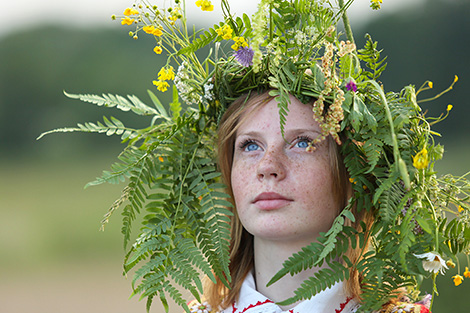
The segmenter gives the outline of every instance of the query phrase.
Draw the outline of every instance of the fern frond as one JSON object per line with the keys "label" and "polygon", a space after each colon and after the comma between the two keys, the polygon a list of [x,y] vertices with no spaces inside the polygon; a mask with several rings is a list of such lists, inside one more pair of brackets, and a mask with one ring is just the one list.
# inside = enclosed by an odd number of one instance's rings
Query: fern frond
{"label": "fern frond", "polygon": [[[199,35],[199,37],[195,39],[189,44],[185,47],[181,49],[177,52],[177,55],[182,55],[195,52],[211,43],[214,39],[216,39],[218,35],[215,29],[223,26],[223,22],[219,26],[215,25],[207,31],[201,32],[203,33]],[[196,34],[194,34],[195,38]]]}
{"label": "fern frond", "polygon": [[151,107],[144,104],[140,99],[135,96],[128,96],[129,100],[119,95],[105,94],[101,96],[88,94],[70,94],[64,91],[64,94],[68,97],[72,99],[77,99],[86,102],[105,107],[114,108],[114,107],[122,111],[126,112],[131,110],[135,113],[139,115],[160,115],[163,117],[161,113],[155,109]]}
{"label": "fern frond", "polygon": [[346,280],[349,278],[349,269],[339,262],[334,261],[328,264],[328,268],[324,268],[320,270],[312,276],[303,282],[299,288],[293,292],[296,294],[294,296],[284,301],[277,303],[280,305],[289,305],[301,300],[308,299],[312,297],[319,292],[331,287],[338,282]]}
{"label": "fern frond", "polygon": [[385,69],[387,64],[385,61],[387,57],[380,59],[380,55],[383,50],[377,50],[378,43],[373,41],[371,36],[368,34],[366,34],[366,43],[364,48],[358,50],[358,57],[365,62],[370,71],[364,71],[363,75],[372,80],[377,80],[378,78]]}
{"label": "fern frond", "polygon": [[137,130],[131,128],[125,127],[123,123],[117,119],[111,116],[111,120],[103,116],[104,124],[98,121],[95,125],[95,123],[87,122],[83,124],[79,123],[76,125],[79,127],[72,127],[60,128],[45,132],[40,135],[37,139],[38,140],[45,136],[49,134],[56,133],[78,132],[97,133],[104,133],[108,136],[116,135],[120,135],[122,139],[132,137],[137,133]]}

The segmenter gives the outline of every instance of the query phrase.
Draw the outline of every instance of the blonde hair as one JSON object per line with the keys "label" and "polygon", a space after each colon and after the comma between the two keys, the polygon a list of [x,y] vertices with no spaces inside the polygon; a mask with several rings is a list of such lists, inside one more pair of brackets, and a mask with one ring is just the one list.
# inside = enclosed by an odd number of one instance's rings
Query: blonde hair
{"label": "blonde hair", "polygon": [[[230,261],[229,269],[231,277],[230,288],[226,287],[222,281],[218,279],[216,284],[207,279],[205,286],[204,299],[214,308],[225,308],[229,306],[237,299],[242,284],[246,276],[252,269],[254,265],[253,236],[244,229],[238,217],[233,197],[233,193],[231,185],[231,173],[235,139],[237,130],[247,116],[243,114],[250,108],[252,113],[274,98],[266,92],[242,96],[232,103],[223,116],[219,124],[218,135],[218,163],[222,178],[227,187],[227,192],[234,207],[231,222]],[[348,174],[339,151],[340,148],[332,138],[327,137],[330,163],[332,171],[334,197],[339,200],[338,213],[346,206],[351,193],[351,187]],[[345,290],[349,295],[360,298],[360,276],[357,270],[350,270],[350,277],[345,286]],[[353,212],[356,217],[356,223],[352,226],[358,229],[360,222],[364,221],[368,227],[372,221],[371,216],[363,210],[358,213],[354,207]],[[350,249],[345,254],[354,263],[360,255],[360,250]]]}

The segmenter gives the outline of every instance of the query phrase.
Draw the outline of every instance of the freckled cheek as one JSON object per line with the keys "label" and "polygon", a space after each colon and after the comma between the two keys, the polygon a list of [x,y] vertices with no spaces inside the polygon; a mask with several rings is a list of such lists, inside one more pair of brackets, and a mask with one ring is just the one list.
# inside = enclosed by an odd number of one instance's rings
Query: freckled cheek
{"label": "freckled cheek", "polygon": [[244,162],[236,162],[232,167],[231,180],[234,197],[236,204],[243,200],[244,196],[247,194],[250,189],[250,175],[249,175],[251,171],[247,169],[247,164],[244,164]]}

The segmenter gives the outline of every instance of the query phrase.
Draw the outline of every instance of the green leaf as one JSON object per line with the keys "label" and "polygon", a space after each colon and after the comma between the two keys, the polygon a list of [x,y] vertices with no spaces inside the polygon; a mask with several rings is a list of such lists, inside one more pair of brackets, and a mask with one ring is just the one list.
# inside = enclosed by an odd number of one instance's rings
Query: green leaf
{"label": "green leaf", "polygon": [[165,117],[169,117],[167,112],[163,105],[161,103],[157,96],[152,92],[153,91],[148,90],[147,91],[154,105],[160,114]]}

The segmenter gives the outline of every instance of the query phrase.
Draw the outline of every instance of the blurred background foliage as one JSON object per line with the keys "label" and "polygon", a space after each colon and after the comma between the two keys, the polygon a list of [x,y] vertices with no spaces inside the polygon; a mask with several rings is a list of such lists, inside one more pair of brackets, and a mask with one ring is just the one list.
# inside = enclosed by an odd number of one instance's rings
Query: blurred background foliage
{"label": "blurred background foliage", "polygon": [[[42,132],[58,127],[73,126],[81,122],[102,120],[103,115],[117,117],[130,126],[146,126],[149,121],[134,118],[133,114],[100,108],[65,98],[64,93],[90,93],[135,94],[148,103],[147,89],[152,89],[164,103],[171,94],[156,91],[151,83],[165,60],[154,55],[152,38],[142,35],[136,42],[127,35],[128,28],[117,27],[112,29],[70,28],[60,25],[46,25],[25,31],[12,32],[0,39],[0,275],[0,301],[6,312],[30,312],[23,297],[28,297],[35,302],[34,312],[144,312],[144,303],[126,300],[131,291],[130,280],[118,279],[123,255],[119,216],[115,215],[104,234],[98,231],[101,218],[124,186],[101,186],[83,190],[83,186],[110,166],[121,149],[119,139],[92,134],[50,135],[38,142],[34,139]],[[426,80],[433,81],[435,88],[421,95],[426,99],[449,87],[456,74],[460,78],[453,91],[434,101],[424,105],[431,117],[444,113],[448,104],[454,105],[449,118],[435,127],[444,137],[436,139],[446,147],[445,158],[436,168],[461,175],[470,169],[470,124],[468,120],[470,108],[467,92],[470,74],[470,24],[468,16],[470,1],[428,0],[419,8],[387,14],[354,31],[359,48],[363,45],[365,29],[388,57],[388,67],[381,78],[386,90],[398,90],[411,83],[418,87]],[[458,272],[452,268],[446,277],[439,277],[441,296],[436,299],[433,312],[468,313],[465,299],[470,293],[470,278],[455,288],[450,277]],[[156,304],[152,312],[158,312],[162,309]],[[430,292],[432,287],[425,281],[425,287]],[[462,258],[461,274],[466,264]]]}

